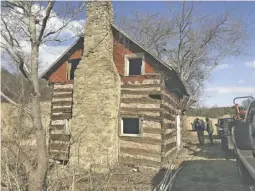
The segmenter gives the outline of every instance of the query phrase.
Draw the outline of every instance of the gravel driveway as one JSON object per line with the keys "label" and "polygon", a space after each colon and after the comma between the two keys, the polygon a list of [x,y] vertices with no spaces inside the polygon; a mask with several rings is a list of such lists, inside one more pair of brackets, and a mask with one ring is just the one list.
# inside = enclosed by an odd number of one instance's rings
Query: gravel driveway
{"label": "gravel driveway", "polygon": [[197,145],[198,141],[195,132],[190,132],[184,137],[186,144],[186,151],[181,156],[184,160],[182,164],[183,167],[181,171],[178,173],[173,191],[249,191],[249,189],[240,183],[239,175],[234,157],[223,152],[221,150],[220,140],[215,140],[214,146],[212,147],[207,144],[201,147]]}

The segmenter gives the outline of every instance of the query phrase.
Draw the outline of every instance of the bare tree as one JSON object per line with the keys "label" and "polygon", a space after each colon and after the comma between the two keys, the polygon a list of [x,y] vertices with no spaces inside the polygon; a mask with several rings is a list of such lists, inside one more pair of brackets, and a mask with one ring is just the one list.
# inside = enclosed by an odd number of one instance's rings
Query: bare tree
{"label": "bare tree", "polygon": [[125,18],[119,21],[119,25],[137,41],[161,59],[173,67],[174,67],[186,86],[191,95],[190,99],[187,103],[186,107],[190,105],[190,100],[196,100],[203,92],[204,83],[210,76],[211,71],[216,67],[217,67],[221,60],[229,56],[237,55],[239,54],[245,39],[247,35],[244,29],[244,25],[239,21],[233,20],[230,13],[226,12],[225,14],[217,16],[215,15],[201,14],[202,11],[198,10],[198,3],[190,2],[181,2],[181,9],[173,8],[172,3],[169,3],[169,13],[167,14],[153,13],[144,15],[136,11],[131,18]]}
{"label": "bare tree", "polygon": [[[1,24],[2,28],[1,31],[2,41],[1,43],[2,53],[8,55],[12,62],[18,66],[20,72],[27,81],[31,90],[30,95],[31,107],[26,107],[12,100],[2,92],[1,93],[2,97],[15,106],[20,108],[24,111],[31,117],[33,125],[33,131],[36,141],[36,161],[31,161],[30,155],[22,147],[16,140],[11,140],[7,137],[2,137],[2,145],[8,149],[19,161],[24,167],[28,178],[27,181],[27,189],[30,191],[41,191],[45,182],[47,171],[47,164],[48,162],[47,155],[45,131],[43,127],[42,122],[40,103],[40,92],[38,79],[39,57],[40,49],[44,43],[62,42],[64,40],[61,31],[67,27],[69,23],[73,20],[76,14],[84,8],[84,3],[80,3],[77,8],[71,10],[66,8],[64,20],[59,26],[54,26],[54,19],[56,19],[56,14],[53,10],[55,3],[54,1],[44,2],[46,1],[4,1],[1,6]],[[24,91],[28,91],[26,88]]]}

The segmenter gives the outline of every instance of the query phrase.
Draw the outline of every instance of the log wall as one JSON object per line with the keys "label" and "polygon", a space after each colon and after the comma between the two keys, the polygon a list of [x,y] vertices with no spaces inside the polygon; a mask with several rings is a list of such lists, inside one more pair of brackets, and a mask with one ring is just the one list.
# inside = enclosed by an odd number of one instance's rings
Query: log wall
{"label": "log wall", "polygon": [[162,139],[163,143],[162,152],[162,163],[166,163],[171,160],[174,156],[177,150],[176,145],[176,135],[177,131],[176,122],[176,117],[179,112],[180,112],[179,107],[179,101],[177,97],[173,94],[164,86],[162,92],[162,106],[164,109],[164,119],[162,128],[163,130],[163,135]]}
{"label": "log wall", "polygon": [[133,137],[121,135],[121,123],[119,126],[119,133],[120,137],[119,142],[119,163],[130,164],[141,166],[150,166],[159,167],[173,154],[176,149],[176,135],[175,116],[177,112],[178,100],[166,90],[161,75],[155,75],[149,79],[140,80],[135,82],[133,80],[123,79],[122,81],[120,113],[120,118],[125,117],[137,117],[142,118],[142,125],[140,137]]}

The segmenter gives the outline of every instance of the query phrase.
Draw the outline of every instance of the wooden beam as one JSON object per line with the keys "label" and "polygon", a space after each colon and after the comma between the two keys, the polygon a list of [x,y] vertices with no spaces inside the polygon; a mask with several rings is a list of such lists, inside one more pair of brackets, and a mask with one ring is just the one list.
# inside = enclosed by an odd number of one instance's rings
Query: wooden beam
{"label": "wooden beam", "polygon": [[176,127],[175,123],[164,123],[165,125],[163,126],[167,129],[171,129],[176,128]]}
{"label": "wooden beam", "polygon": [[65,125],[63,124],[56,124],[54,125],[50,125],[50,130],[64,130],[65,129]]}
{"label": "wooden beam", "polygon": [[56,88],[58,89],[53,89],[53,92],[66,92],[69,93],[67,92],[72,93],[73,92],[73,88]]}
{"label": "wooden beam", "polygon": [[177,151],[177,148],[174,148],[176,149],[172,149],[174,150],[168,154],[168,155],[163,157],[162,162],[165,163],[169,162],[169,158],[170,160],[173,159]]}
{"label": "wooden beam", "polygon": [[71,137],[70,135],[60,134],[50,134],[50,138],[51,140],[56,141],[56,140],[59,141],[69,141]]}
{"label": "wooden beam", "polygon": [[174,141],[172,142],[171,142],[167,144],[166,144],[164,152],[167,152],[173,148],[176,147],[176,142]]}
{"label": "wooden beam", "polygon": [[61,108],[52,108],[52,111],[50,112],[55,113],[61,113],[59,112],[66,113],[72,113],[72,107],[65,107]]}
{"label": "wooden beam", "polygon": [[120,111],[120,117],[136,117],[143,118],[144,121],[149,121],[162,122],[163,120],[164,119],[160,116],[151,116],[143,114],[133,113],[121,113]]}
{"label": "wooden beam", "polygon": [[165,111],[171,114],[172,114],[172,113],[174,109],[165,104],[160,104],[161,109],[162,108],[166,110]]}
{"label": "wooden beam", "polygon": [[162,115],[163,117],[171,121],[175,121],[175,117],[174,117],[170,114],[166,112],[163,112]]}
{"label": "wooden beam", "polygon": [[154,157],[160,157],[161,152],[159,151],[152,150],[148,149],[142,149],[134,148],[130,148],[120,147],[120,153],[135,155],[151,156]]}
{"label": "wooden beam", "polygon": [[124,95],[122,94],[137,95],[147,95],[151,94],[152,95],[157,95],[162,93],[159,91],[154,90],[150,91],[144,91],[138,90],[140,91],[136,90],[121,90],[121,94]]}
{"label": "wooden beam", "polygon": [[53,94],[52,96],[53,100],[55,98],[59,99],[57,98],[64,98],[62,99],[69,98],[73,98],[73,94],[71,93],[67,93],[69,94]]}
{"label": "wooden beam", "polygon": [[143,128],[143,132],[145,133],[152,134],[162,134],[163,132],[164,131],[160,128],[153,128],[147,127],[149,128]]}
{"label": "wooden beam", "polygon": [[121,98],[121,103],[133,103],[148,104],[160,104],[161,102],[162,101],[150,98],[146,98],[142,97],[144,98]]}
{"label": "wooden beam", "polygon": [[162,140],[161,139],[157,139],[148,137],[134,137],[122,136],[121,135],[120,140],[132,142],[144,144],[159,145],[163,144],[162,143]]}
{"label": "wooden beam", "polygon": [[173,137],[176,136],[176,128],[175,130],[163,135],[165,140],[168,140]]}
{"label": "wooden beam", "polygon": [[71,113],[62,113],[64,114],[56,115],[51,115],[51,120],[60,120],[67,119],[71,119],[72,117]]}
{"label": "wooden beam", "polygon": [[120,88],[157,88],[161,87],[160,84],[125,84],[120,86],[122,87]]}
{"label": "wooden beam", "polygon": [[70,153],[66,152],[52,151],[50,153],[49,151],[50,158],[51,158],[55,160],[65,160],[63,161],[69,160],[69,154]]}
{"label": "wooden beam", "polygon": [[145,166],[156,167],[160,167],[161,163],[161,162],[154,161],[146,159],[139,159],[131,157],[124,157],[120,156],[119,158],[119,162],[122,164],[131,164],[139,166]]}
{"label": "wooden beam", "polygon": [[178,108],[179,106],[178,102],[174,99],[176,98],[173,98],[173,96],[168,94],[165,92],[164,91],[165,99],[166,101],[170,103],[170,106],[171,104],[174,108]]}
{"label": "wooden beam", "polygon": [[128,107],[121,107],[120,110],[120,112],[136,112],[134,113],[139,112],[153,112],[157,113],[163,111],[163,109],[161,108],[142,108]]}
{"label": "wooden beam", "polygon": [[54,143],[50,143],[50,152],[51,150],[66,151],[66,152],[69,151],[70,146],[68,142],[68,144],[64,143],[56,143],[52,142]]}
{"label": "wooden beam", "polygon": [[52,105],[55,106],[65,106],[72,105],[72,101],[70,100],[52,100]]}

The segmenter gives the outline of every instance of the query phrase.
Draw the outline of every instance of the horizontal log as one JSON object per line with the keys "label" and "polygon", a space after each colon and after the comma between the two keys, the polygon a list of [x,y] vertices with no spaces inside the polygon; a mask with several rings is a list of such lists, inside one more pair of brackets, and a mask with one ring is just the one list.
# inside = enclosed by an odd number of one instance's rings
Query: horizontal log
{"label": "horizontal log", "polygon": [[160,128],[151,128],[147,127],[149,128],[143,128],[143,132],[145,133],[152,134],[162,134],[163,132],[164,131]]}
{"label": "horizontal log", "polygon": [[164,87],[164,94],[168,95],[170,98],[171,96],[171,98],[176,105],[178,105],[179,100],[178,96],[177,96],[171,92],[168,88]]}
{"label": "horizontal log", "polygon": [[73,92],[73,88],[56,88],[58,89],[53,89],[53,92],[68,92],[72,93]]}
{"label": "horizontal log", "polygon": [[170,114],[166,112],[162,113],[162,116],[167,119],[171,121],[175,121],[175,117],[174,117]]}
{"label": "horizontal log", "polygon": [[125,84],[120,86],[122,87],[120,88],[155,88],[153,87],[157,88],[160,88],[161,87],[160,84]]}
{"label": "horizontal log", "polygon": [[121,103],[133,103],[148,104],[160,104],[161,102],[160,100],[156,100],[151,98],[121,98]]}
{"label": "horizontal log", "polygon": [[176,124],[174,123],[164,123],[164,128],[169,129],[171,129],[176,128]]}
{"label": "horizontal log", "polygon": [[164,94],[164,100],[174,107],[174,108],[178,108],[179,106],[179,104],[169,95],[165,93]]}
{"label": "horizontal log", "polygon": [[56,140],[59,141],[69,141],[71,137],[70,135],[60,134],[50,134],[50,138],[51,140],[56,141]]}
{"label": "horizontal log", "polygon": [[65,129],[65,125],[63,124],[56,124],[54,125],[50,125],[50,130],[64,130]]}
{"label": "horizontal log", "polygon": [[175,109],[176,109],[176,105],[173,101],[172,99],[165,95],[164,97],[164,101],[168,103],[170,105]]}
{"label": "horizontal log", "polygon": [[155,112],[157,113],[163,111],[163,109],[161,108],[141,108],[127,107],[121,107],[120,110],[120,112]]}
{"label": "horizontal log", "polygon": [[69,108],[66,107],[62,107],[64,108],[52,108],[51,112],[54,113],[61,113],[59,112],[66,113],[72,113],[72,107],[67,107]]}
{"label": "horizontal log", "polygon": [[69,94],[54,94],[53,93],[52,98],[64,98],[62,99],[69,98],[73,98],[73,94],[71,93],[67,93]]}
{"label": "horizontal log", "polygon": [[69,160],[69,152],[63,152],[55,151],[51,151],[50,153],[49,151],[50,158],[54,159],[55,160],[65,160],[63,161]]}
{"label": "horizontal log", "polygon": [[173,113],[174,109],[165,104],[160,104],[160,108],[166,109],[165,110],[165,111],[171,114]]}
{"label": "horizontal log", "polygon": [[174,141],[172,142],[171,142],[165,145],[164,150],[164,152],[167,152],[173,148],[176,147],[176,142]]}
{"label": "horizontal log", "polygon": [[143,114],[137,113],[124,113],[126,112],[122,113],[120,111],[120,115],[122,115],[119,117],[134,117],[143,118],[144,121],[148,121],[161,122],[163,121],[163,118],[160,116],[151,116]]}
{"label": "horizontal log", "polygon": [[161,145],[162,144],[162,140],[161,139],[157,139],[148,137],[135,137],[124,136],[120,137],[121,140],[126,141],[138,143],[145,144],[157,145]]}
{"label": "horizontal log", "polygon": [[130,164],[140,166],[158,167],[160,167],[161,163],[159,162],[154,161],[146,159],[138,159],[131,157],[124,157],[120,156],[119,158],[119,162],[122,164]]}
{"label": "horizontal log", "polygon": [[173,131],[172,131],[168,133],[163,135],[164,136],[164,140],[167,140],[176,136],[176,130],[175,130]]}
{"label": "horizontal log", "polygon": [[133,155],[137,155],[150,156],[155,157],[160,156],[161,152],[159,151],[152,150],[146,149],[130,148],[120,147],[120,153],[128,154]]}
{"label": "horizontal log", "polygon": [[172,149],[174,150],[168,154],[168,155],[163,157],[162,161],[163,163],[167,163],[167,162],[171,161],[172,158],[173,160],[177,152],[177,148],[174,148],[176,149]]}
{"label": "horizontal log", "polygon": [[67,119],[71,119],[72,117],[71,113],[62,113],[64,114],[56,115],[51,115],[51,120],[60,120]]}
{"label": "horizontal log", "polygon": [[52,100],[52,105],[55,106],[63,106],[72,105],[73,101],[72,103],[72,100]]}
{"label": "horizontal log", "polygon": [[147,95],[151,94],[152,95],[157,95],[162,93],[159,91],[154,90],[150,91],[144,91],[138,90],[140,91],[134,90],[121,90],[121,94],[124,95],[122,94],[137,95]]}
{"label": "horizontal log", "polygon": [[70,146],[68,142],[68,144],[62,143],[51,143],[50,146],[50,151],[54,150],[63,151],[67,151],[65,152],[69,151]]}

